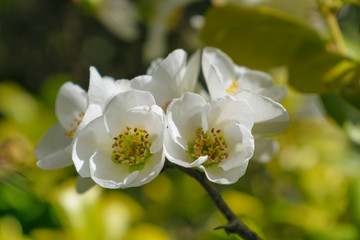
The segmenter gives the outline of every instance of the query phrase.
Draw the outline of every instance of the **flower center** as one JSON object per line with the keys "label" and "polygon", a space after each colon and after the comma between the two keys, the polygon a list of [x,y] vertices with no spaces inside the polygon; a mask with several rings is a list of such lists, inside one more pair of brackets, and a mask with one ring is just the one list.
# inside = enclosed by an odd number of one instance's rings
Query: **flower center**
{"label": "flower center", "polygon": [[237,83],[235,77],[234,79],[233,77],[232,82],[229,88],[225,89],[227,93],[229,93],[231,95],[235,93],[239,90],[240,85]]}
{"label": "flower center", "polygon": [[112,146],[113,150],[112,159],[113,162],[119,164],[124,164],[130,166],[130,172],[137,170],[139,170],[143,168],[146,160],[151,156],[150,149],[151,144],[149,141],[149,135],[147,131],[142,129],[134,128],[127,127],[127,129],[114,138],[114,142]]}
{"label": "flower center", "polygon": [[226,159],[230,156],[226,151],[228,145],[223,135],[223,130],[215,130],[213,127],[210,131],[204,132],[202,128],[198,128],[196,132],[195,138],[193,142],[188,144],[188,151],[191,156],[194,160],[198,159],[201,156],[208,156],[207,161],[203,165],[206,167],[211,165],[220,163],[222,160]]}
{"label": "flower center", "polygon": [[82,121],[83,118],[85,114],[85,112],[82,112],[78,114],[79,118],[75,118],[73,119],[73,123],[71,123],[71,130],[67,132],[66,132],[63,134],[67,136],[72,140],[73,140],[74,135],[78,127]]}

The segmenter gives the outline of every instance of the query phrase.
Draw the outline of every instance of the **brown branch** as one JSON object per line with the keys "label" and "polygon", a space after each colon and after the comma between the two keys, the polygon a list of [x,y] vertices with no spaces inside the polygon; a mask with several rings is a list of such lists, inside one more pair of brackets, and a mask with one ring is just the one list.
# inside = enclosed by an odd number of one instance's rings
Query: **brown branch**
{"label": "brown branch", "polygon": [[166,161],[166,163],[163,170],[170,168],[176,168],[190,176],[196,179],[205,189],[217,207],[228,220],[228,224],[214,228],[217,229],[224,229],[227,234],[233,233],[238,235],[246,240],[261,240],[261,238],[254,232],[247,227],[244,223],[240,221],[237,217],[231,210],[227,204],[226,204],[221,195],[213,185],[206,178],[205,174],[196,169],[190,168],[185,168],[175,164]]}

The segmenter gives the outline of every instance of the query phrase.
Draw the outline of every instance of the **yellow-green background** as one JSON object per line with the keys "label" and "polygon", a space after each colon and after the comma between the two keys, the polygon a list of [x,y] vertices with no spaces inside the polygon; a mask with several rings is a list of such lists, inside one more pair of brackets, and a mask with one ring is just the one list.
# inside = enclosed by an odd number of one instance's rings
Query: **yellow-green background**
{"label": "yellow-green background", "polygon": [[[216,185],[235,214],[265,239],[310,239],[347,240],[360,239],[360,136],[358,111],[351,106],[344,116],[338,112],[327,114],[317,94],[306,94],[299,91],[326,92],[327,108],[334,109],[339,107],[332,94],[350,80],[342,79],[330,89],[308,89],[309,78],[322,76],[313,65],[304,66],[304,56],[292,55],[288,59],[280,58],[283,54],[276,43],[302,41],[289,35],[283,23],[292,18],[290,26],[298,26],[310,40],[307,46],[314,44],[321,54],[325,54],[332,41],[331,32],[325,27],[322,33],[313,22],[307,22],[308,13],[325,14],[316,7],[316,1],[305,1],[301,4],[290,5],[283,1],[267,1],[266,7],[289,15],[285,18],[280,14],[280,22],[269,20],[269,28],[275,33],[267,39],[255,39],[261,26],[255,24],[253,8],[238,8],[239,12],[246,12],[238,18],[217,19],[221,26],[212,23],[214,15],[207,15],[207,24],[202,31],[192,27],[189,21],[193,15],[204,15],[211,7],[214,14],[223,14],[223,7],[213,7],[228,1],[132,1],[137,14],[135,27],[139,35],[129,38],[116,34],[99,20],[99,10],[106,0],[52,0],[0,0],[0,240],[33,239],[37,240],[58,239],[124,239],[128,240],[203,239],[240,239],[234,235],[227,236],[223,230],[212,230],[217,226],[225,224],[225,220],[200,185],[193,179],[174,169],[169,169],[149,184],[141,187],[121,190],[107,190],[96,186],[82,196],[75,191],[76,172],[74,167],[56,170],[42,170],[37,167],[33,149],[37,142],[50,126],[57,122],[54,112],[54,104],[58,88],[64,81],[72,81],[86,88],[88,84],[88,69],[90,65],[96,66],[102,75],[131,79],[137,75],[144,74],[149,63],[147,55],[166,54],[176,48],[185,48],[190,54],[198,47],[209,44],[224,48],[239,64],[254,66],[266,70],[272,74],[276,83],[288,85],[288,95],[283,103],[291,118],[289,129],[275,138],[280,141],[280,151],[273,160],[263,165],[251,160],[246,174],[235,184],[227,186]],[[356,33],[357,22],[343,25],[347,52],[338,52],[339,56],[353,60],[360,59],[357,43],[359,37]],[[149,53],[150,36],[154,30],[154,26],[165,27],[162,49]],[[264,56],[254,56],[248,52],[241,56],[241,50],[248,48],[257,49],[273,47],[274,51],[264,52]],[[226,28],[239,20],[248,23],[249,34]],[[345,1],[327,1],[337,11],[342,7]],[[331,63],[322,60],[327,72],[333,69]],[[229,31],[226,39],[221,34],[221,28]],[[242,6],[249,1],[231,1]],[[311,36],[315,31],[321,37]],[[311,54],[305,62],[314,59]],[[325,47],[318,47],[322,40]]]}

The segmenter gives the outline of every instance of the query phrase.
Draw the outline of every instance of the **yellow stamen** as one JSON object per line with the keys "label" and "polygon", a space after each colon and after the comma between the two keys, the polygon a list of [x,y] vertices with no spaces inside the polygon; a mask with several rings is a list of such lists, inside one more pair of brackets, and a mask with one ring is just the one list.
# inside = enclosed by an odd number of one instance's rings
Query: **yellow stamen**
{"label": "yellow stamen", "polygon": [[117,164],[121,164],[128,165],[130,172],[137,170],[141,170],[144,166],[146,161],[151,155],[150,150],[151,144],[149,140],[149,133],[145,130],[137,128],[132,129],[128,126],[125,131],[124,131],[114,138],[114,142],[112,146],[113,150],[112,155],[112,161]]}
{"label": "yellow stamen", "polygon": [[240,87],[238,83],[237,84],[235,77],[234,79],[233,77],[232,82],[229,88],[225,89],[227,93],[231,94],[231,95],[235,93],[239,90],[238,88]]}
{"label": "yellow stamen", "polygon": [[73,140],[74,135],[78,127],[82,121],[83,118],[85,114],[86,113],[82,112],[80,113],[79,114],[79,118],[74,118],[74,123],[71,124],[71,130],[67,132],[66,132],[63,134],[67,136],[72,140]]}
{"label": "yellow stamen", "polygon": [[210,131],[204,132],[202,128],[197,129],[195,137],[193,142],[188,143],[188,151],[191,157],[195,160],[202,156],[208,156],[208,159],[203,165],[207,167],[214,164],[218,164],[225,159],[229,157],[227,150],[228,146],[226,139],[224,137],[222,130],[217,130],[211,127]]}

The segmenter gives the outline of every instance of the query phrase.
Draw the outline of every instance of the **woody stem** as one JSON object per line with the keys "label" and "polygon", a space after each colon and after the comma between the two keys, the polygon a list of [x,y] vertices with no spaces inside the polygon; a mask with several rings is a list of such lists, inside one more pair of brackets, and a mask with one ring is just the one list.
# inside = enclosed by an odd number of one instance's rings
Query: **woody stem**
{"label": "woody stem", "polygon": [[170,168],[176,168],[197,180],[204,188],[207,192],[217,207],[222,213],[226,218],[228,220],[228,224],[214,228],[217,229],[224,229],[228,235],[231,233],[236,234],[241,237],[245,240],[262,240],[259,236],[249,228],[235,215],[226,203],[222,197],[220,193],[206,178],[205,174],[196,169],[190,168],[185,168],[167,161],[163,170]]}

